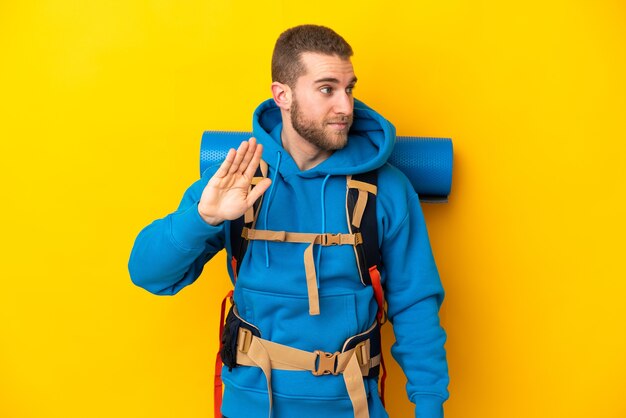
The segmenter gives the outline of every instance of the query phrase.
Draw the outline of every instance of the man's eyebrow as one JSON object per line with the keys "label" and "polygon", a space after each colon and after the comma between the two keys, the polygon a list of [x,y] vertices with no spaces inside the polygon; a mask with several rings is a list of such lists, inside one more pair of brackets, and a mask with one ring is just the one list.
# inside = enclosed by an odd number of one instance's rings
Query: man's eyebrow
{"label": "man's eyebrow", "polygon": [[[323,78],[315,80],[315,83],[321,83],[325,82],[338,84],[339,82],[339,80],[335,78],[329,77],[327,78]],[[354,77],[350,82],[349,84],[355,84],[357,81],[357,77]]]}

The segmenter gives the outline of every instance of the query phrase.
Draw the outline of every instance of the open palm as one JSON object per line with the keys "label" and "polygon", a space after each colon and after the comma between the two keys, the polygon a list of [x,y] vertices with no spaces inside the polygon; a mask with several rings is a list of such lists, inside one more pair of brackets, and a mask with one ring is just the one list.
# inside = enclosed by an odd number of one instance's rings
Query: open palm
{"label": "open palm", "polygon": [[257,143],[254,137],[247,141],[242,142],[237,150],[231,149],[228,153],[224,161],[218,170],[209,181],[203,192],[198,206],[198,210],[203,219],[209,224],[216,225],[226,220],[236,219],[243,215],[268,188],[272,181],[266,178],[262,180],[250,191],[250,186],[260,162],[263,146]]}

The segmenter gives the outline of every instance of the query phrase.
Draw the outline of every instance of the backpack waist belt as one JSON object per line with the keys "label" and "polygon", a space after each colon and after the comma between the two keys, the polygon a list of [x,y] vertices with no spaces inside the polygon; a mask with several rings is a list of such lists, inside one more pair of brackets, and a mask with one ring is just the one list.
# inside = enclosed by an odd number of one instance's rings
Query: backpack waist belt
{"label": "backpack waist belt", "polygon": [[[355,418],[369,418],[367,399],[363,377],[371,376],[373,371],[378,372],[381,358],[380,351],[379,327],[377,321],[366,331],[347,340],[341,352],[330,353],[319,350],[309,352],[266,340],[255,335],[251,330],[241,326],[238,331],[236,361],[238,365],[260,367],[264,373],[267,383],[271,416],[272,401],[271,374],[271,369],[286,370],[311,371],[313,375],[318,376],[331,374],[336,375],[342,374],[353,409]],[[372,356],[374,352],[379,353]]]}

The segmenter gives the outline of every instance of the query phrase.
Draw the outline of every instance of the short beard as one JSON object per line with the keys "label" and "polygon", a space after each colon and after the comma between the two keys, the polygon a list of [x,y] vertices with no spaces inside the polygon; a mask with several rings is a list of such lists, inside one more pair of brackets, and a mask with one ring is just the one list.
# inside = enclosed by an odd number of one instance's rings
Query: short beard
{"label": "short beard", "polygon": [[[304,114],[300,110],[298,103],[295,96],[290,109],[291,123],[293,128],[300,136],[318,148],[325,151],[333,151],[341,149],[345,147],[348,140],[348,132],[352,124],[352,117],[345,116],[334,121],[348,124],[347,129],[344,133],[329,134],[324,130],[324,126],[315,126],[315,122],[306,119]],[[334,135],[336,139],[329,136]],[[325,120],[323,123],[326,124]]]}

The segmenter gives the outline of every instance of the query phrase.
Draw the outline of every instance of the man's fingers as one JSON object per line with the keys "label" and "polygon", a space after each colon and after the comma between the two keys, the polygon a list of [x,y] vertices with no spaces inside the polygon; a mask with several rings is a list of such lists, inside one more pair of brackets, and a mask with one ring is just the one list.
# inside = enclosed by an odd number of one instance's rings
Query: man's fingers
{"label": "man's fingers", "polygon": [[254,177],[255,174],[260,162],[263,150],[262,144],[257,144],[255,148],[254,153],[249,164],[248,165],[243,174],[247,177],[250,178]]}
{"label": "man's fingers", "polygon": [[246,202],[250,208],[258,198],[268,189],[271,184],[271,180],[268,178],[264,178],[254,187],[252,189],[249,193],[246,199]]}
{"label": "man's fingers", "polygon": [[239,146],[236,153],[234,160],[231,166],[230,167],[228,172],[232,174],[237,172],[242,161],[248,149],[249,145],[247,141],[243,141]]}
{"label": "man's fingers", "polygon": [[222,164],[221,164],[219,169],[216,171],[215,176],[218,177],[224,177],[228,172],[235,158],[236,150],[232,148],[228,151],[228,152],[226,157]]}
{"label": "man's fingers", "polygon": [[239,170],[242,174],[244,174],[250,163],[254,155],[257,146],[255,137],[251,137],[248,142],[248,148],[246,153],[240,165]]}

